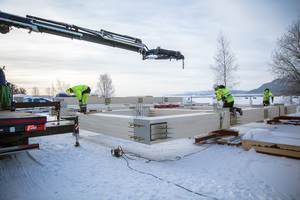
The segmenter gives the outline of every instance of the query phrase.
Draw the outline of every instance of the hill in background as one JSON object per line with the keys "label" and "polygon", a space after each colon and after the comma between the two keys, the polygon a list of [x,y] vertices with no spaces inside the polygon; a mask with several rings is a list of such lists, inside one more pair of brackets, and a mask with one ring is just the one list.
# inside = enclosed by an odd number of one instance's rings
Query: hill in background
{"label": "hill in background", "polygon": [[300,95],[300,89],[299,85],[294,84],[290,83],[287,79],[276,79],[271,82],[267,83],[266,83],[260,86],[259,88],[255,89],[249,91],[248,94],[254,94],[263,93],[264,89],[267,88],[275,95]]}
{"label": "hill in background", "polygon": [[[235,90],[229,91],[233,94],[261,94],[264,92],[265,88],[269,88],[270,91],[275,95],[300,95],[300,89],[299,85],[293,84],[292,84],[286,79],[276,79],[271,82],[266,83],[262,85],[258,88],[248,91],[242,90]],[[175,96],[206,96],[213,95],[215,91],[211,90],[207,90],[203,91],[187,92],[183,94],[175,94]]]}

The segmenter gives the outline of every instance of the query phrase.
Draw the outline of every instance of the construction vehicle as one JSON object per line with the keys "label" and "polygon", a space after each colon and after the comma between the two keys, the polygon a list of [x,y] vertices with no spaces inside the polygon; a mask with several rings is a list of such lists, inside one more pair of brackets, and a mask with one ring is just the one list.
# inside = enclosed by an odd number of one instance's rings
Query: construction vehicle
{"label": "construction vehicle", "polygon": [[[17,102],[13,101],[13,86],[6,81],[4,71],[5,67],[0,67],[0,155],[10,154],[11,153],[31,150],[39,148],[39,144],[29,144],[29,138],[57,134],[73,132],[76,137],[76,141],[75,146],[79,146],[78,136],[79,132],[78,125],[78,116],[70,116],[62,117],[60,116],[61,102]],[[47,116],[28,113],[26,108],[35,108],[38,107],[49,107],[54,110],[56,110],[56,119],[51,121],[47,120]],[[19,108],[26,112],[18,111]]]}
{"label": "construction vehicle", "polygon": [[[75,146],[79,146],[78,137],[79,132],[78,125],[78,117],[61,117],[59,114],[60,106],[60,102],[13,102],[12,89],[7,83],[4,72],[4,68],[0,68],[0,127],[0,155],[9,153],[38,148],[39,144],[28,144],[29,137],[45,136],[49,135],[73,132],[76,137],[76,141]],[[143,60],[148,59],[172,59],[184,61],[184,56],[178,51],[169,50],[158,47],[155,49],[150,49],[143,43],[141,39],[111,32],[103,30],[97,31],[69,24],[41,18],[28,15],[24,17],[2,12],[0,10],[0,33],[5,34],[9,33],[13,27],[25,29],[29,29],[29,33],[34,32],[51,34],[64,37],[86,41],[123,49],[140,53]],[[55,107],[58,112],[57,118],[55,122],[47,121],[46,116],[35,115],[30,113],[23,113],[14,110],[19,108],[38,107],[48,107]]]}

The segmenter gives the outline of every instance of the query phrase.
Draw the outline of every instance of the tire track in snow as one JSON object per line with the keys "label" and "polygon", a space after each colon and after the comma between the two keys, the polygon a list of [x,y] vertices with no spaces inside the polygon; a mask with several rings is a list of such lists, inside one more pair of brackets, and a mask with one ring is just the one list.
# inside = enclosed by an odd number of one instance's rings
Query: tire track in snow
{"label": "tire track in snow", "polygon": [[9,199],[41,199],[47,197],[51,199],[56,197],[58,192],[66,191],[66,196],[68,192],[64,189],[58,187],[56,182],[54,178],[44,168],[42,164],[37,161],[27,152],[23,152],[21,153],[13,154],[8,156],[0,157],[0,200]]}

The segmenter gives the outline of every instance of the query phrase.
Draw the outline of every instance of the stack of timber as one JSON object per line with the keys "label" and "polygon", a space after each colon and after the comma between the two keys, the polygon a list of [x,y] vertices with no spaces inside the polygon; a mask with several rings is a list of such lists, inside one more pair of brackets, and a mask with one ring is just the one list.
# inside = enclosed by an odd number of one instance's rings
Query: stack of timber
{"label": "stack of timber", "polygon": [[256,152],[264,153],[269,154],[280,156],[285,156],[287,157],[300,159],[300,133],[290,134],[288,135],[276,134],[276,132],[264,129],[253,129],[245,134],[243,137],[242,142],[242,147],[243,149],[248,150],[252,148],[254,148]]}

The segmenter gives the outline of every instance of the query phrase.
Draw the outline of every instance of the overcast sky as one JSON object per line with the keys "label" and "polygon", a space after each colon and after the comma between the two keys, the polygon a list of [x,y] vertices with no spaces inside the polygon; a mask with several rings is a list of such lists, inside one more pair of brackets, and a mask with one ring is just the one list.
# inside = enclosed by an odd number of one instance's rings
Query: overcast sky
{"label": "overcast sky", "polygon": [[45,90],[53,84],[56,85],[57,79],[71,85],[84,84],[91,86],[93,93],[100,74],[108,73],[112,79],[116,89],[116,96],[134,96],[141,95],[164,96],[187,92],[212,89],[214,78],[209,66],[213,64],[218,36],[221,30],[230,42],[230,49],[236,56],[239,69],[237,73],[240,83],[235,89],[249,90],[257,88],[264,83],[272,81],[274,76],[268,71],[271,54],[275,47],[276,41],[283,35],[286,30],[300,15],[300,0],[186,0],[154,0],[150,1],[132,0],[112,0],[108,1],[96,0],[0,0],[0,11],[25,17],[27,14],[43,18],[67,23],[95,30],[103,29],[108,31],[139,38],[151,49],[158,47],[179,51],[185,56],[185,69],[182,69],[182,61],[156,60],[142,60],[142,56],[138,53],[83,41],[69,39],[48,34],[34,33],[28,34],[26,30],[14,28],[9,34],[0,34],[0,66],[6,66],[5,74],[8,81],[26,89],[30,95],[32,87],[38,87],[41,94],[46,94]]}

